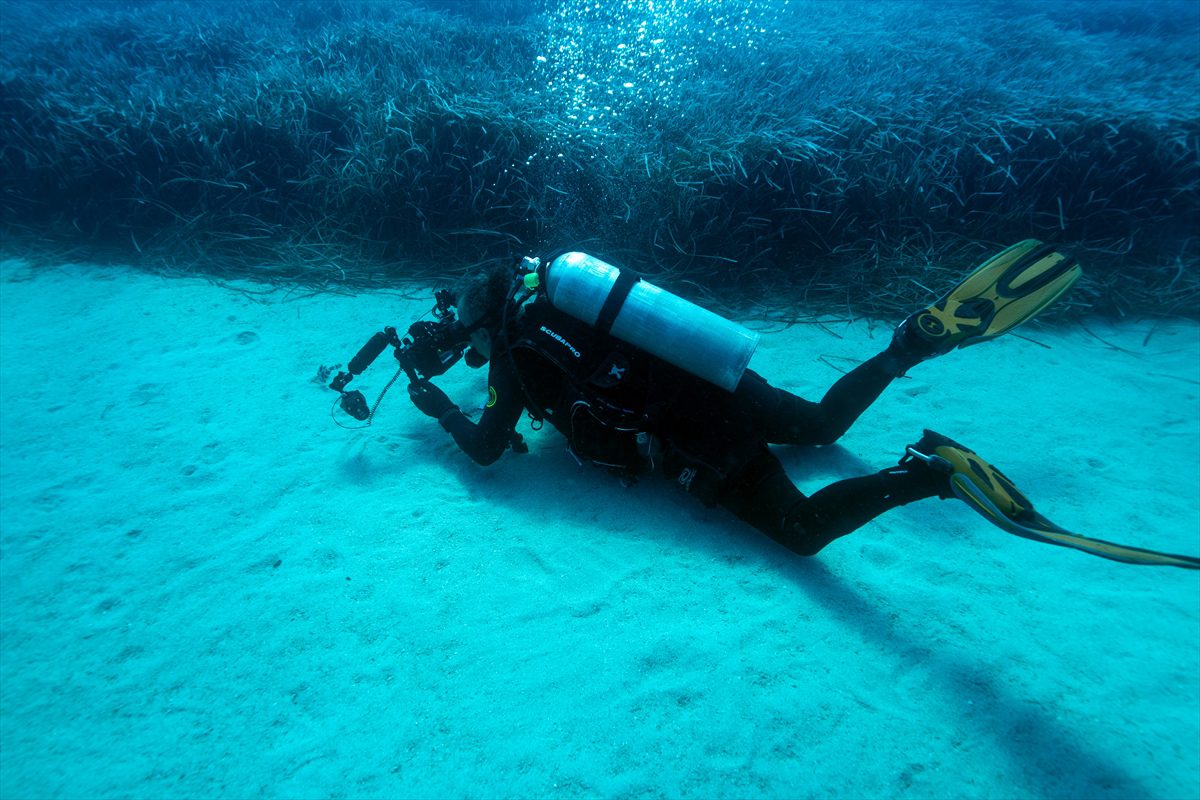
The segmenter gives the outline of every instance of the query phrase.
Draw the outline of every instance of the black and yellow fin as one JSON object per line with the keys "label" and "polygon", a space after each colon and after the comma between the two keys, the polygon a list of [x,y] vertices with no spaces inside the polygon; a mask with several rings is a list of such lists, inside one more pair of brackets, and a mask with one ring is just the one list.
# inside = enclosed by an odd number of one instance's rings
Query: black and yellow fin
{"label": "black and yellow fin", "polygon": [[1054,524],[1034,509],[1033,504],[1004,473],[981,458],[973,451],[949,438],[927,429],[920,442],[909,447],[905,459],[915,458],[925,462],[933,469],[947,475],[951,492],[991,523],[1008,532],[1027,539],[1075,549],[1111,560],[1132,564],[1200,569],[1200,558],[1117,544],[1072,533]]}
{"label": "black and yellow fin", "polygon": [[979,487],[964,476],[955,473],[951,478],[951,486],[957,496],[992,523],[1010,533],[1027,539],[1075,549],[1104,558],[1128,564],[1155,566],[1173,566],[1188,569],[1200,569],[1200,558],[1162,552],[1119,544],[1071,533],[1054,524],[1030,507],[1017,519],[1006,516]]}
{"label": "black and yellow fin", "polygon": [[910,317],[906,324],[937,353],[981,343],[997,337],[1033,318],[1067,291],[1082,274],[1082,269],[1074,258],[1060,251],[1053,245],[1030,239],[1014,245],[987,260],[958,285],[935,303]]}

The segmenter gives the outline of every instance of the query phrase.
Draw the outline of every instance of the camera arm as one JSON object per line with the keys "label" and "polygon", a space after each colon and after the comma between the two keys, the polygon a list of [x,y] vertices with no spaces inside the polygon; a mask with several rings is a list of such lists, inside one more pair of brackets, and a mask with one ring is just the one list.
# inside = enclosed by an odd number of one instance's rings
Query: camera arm
{"label": "camera arm", "polygon": [[339,372],[330,385],[331,389],[341,393],[354,376],[360,375],[389,345],[398,348],[402,345],[395,327],[387,326],[383,331],[375,333],[362,347],[350,361],[346,371]]}

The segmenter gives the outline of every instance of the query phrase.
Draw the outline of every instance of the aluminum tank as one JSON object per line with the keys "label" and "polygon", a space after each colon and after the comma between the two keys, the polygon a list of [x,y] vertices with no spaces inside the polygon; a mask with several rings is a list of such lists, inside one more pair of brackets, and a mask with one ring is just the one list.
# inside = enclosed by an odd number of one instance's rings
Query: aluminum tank
{"label": "aluminum tank", "polygon": [[[759,334],[643,280],[628,284],[628,277],[618,286],[619,269],[586,253],[572,252],[557,257],[546,270],[546,289],[551,305],[603,331],[606,321],[611,323],[610,333],[617,338],[648,352],[684,370],[731,392],[736,388],[760,339]],[[628,293],[622,301],[619,296],[627,287]],[[609,302],[615,288],[619,295]],[[606,303],[610,306],[601,319]]]}

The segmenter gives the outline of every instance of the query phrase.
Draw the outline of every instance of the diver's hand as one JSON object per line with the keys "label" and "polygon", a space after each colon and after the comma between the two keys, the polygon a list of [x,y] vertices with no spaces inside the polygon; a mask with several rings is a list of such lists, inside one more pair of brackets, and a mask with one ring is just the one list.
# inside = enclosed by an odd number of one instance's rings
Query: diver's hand
{"label": "diver's hand", "polygon": [[409,395],[414,405],[423,413],[435,419],[441,419],[448,411],[458,408],[442,390],[426,380],[410,384],[408,388]]}

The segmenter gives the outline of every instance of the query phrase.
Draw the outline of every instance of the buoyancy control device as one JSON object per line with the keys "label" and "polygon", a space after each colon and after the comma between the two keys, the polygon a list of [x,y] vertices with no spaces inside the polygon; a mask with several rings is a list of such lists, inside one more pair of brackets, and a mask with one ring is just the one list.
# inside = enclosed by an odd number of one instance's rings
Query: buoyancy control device
{"label": "buoyancy control device", "polygon": [[585,253],[570,252],[556,257],[544,270],[544,291],[552,306],[590,325],[730,392],[734,391],[746,369],[760,338],[759,334],[643,280],[631,270],[623,270]]}

